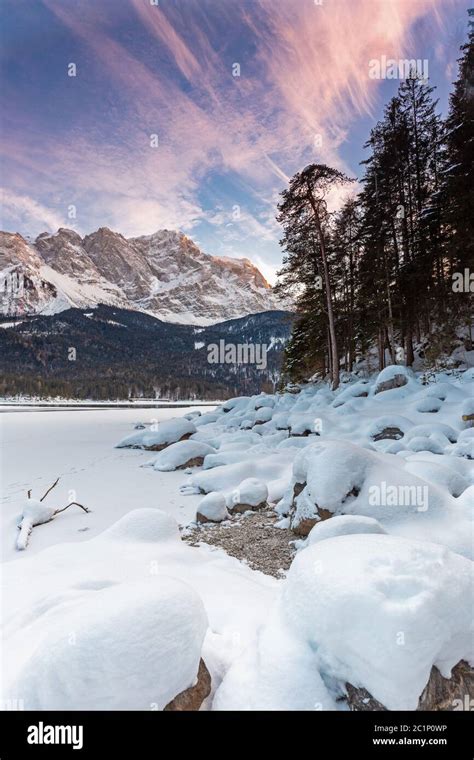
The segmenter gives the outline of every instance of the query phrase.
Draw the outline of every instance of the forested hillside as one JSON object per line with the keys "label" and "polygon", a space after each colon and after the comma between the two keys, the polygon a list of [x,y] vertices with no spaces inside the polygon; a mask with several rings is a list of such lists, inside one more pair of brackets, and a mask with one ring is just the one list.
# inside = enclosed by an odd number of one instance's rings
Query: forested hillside
{"label": "forested hillside", "polygon": [[[50,396],[87,399],[126,399],[130,397],[166,398],[176,400],[197,398],[214,400],[238,394],[273,391],[280,381],[280,371],[284,346],[291,333],[292,313],[276,311],[265,312],[200,328],[163,322],[150,315],[103,305],[92,310],[70,309],[53,316],[36,316],[0,330],[0,396],[26,395],[43,397]],[[221,341],[230,346],[255,344],[265,348],[265,366],[249,363],[209,362],[209,348]]]}
{"label": "forested hillside", "polygon": [[[415,344],[424,340],[427,358],[433,363],[454,344],[456,331],[465,326],[464,338],[466,351],[472,350],[470,310],[474,288],[474,159],[474,34],[471,30],[468,42],[463,47],[446,120],[440,117],[434,87],[414,75],[401,83],[397,93],[386,106],[383,119],[374,125],[367,142],[360,193],[350,192],[352,179],[325,165],[313,164],[293,176],[279,203],[279,220],[283,227],[284,261],[277,288],[283,295],[296,295],[299,317],[286,352],[285,371],[292,380],[303,380],[316,373],[331,376],[333,387],[338,386],[340,367],[348,370],[376,344],[378,351],[378,369],[395,362],[413,365]],[[337,213],[328,212],[327,197],[337,188],[348,188],[347,200]]]}

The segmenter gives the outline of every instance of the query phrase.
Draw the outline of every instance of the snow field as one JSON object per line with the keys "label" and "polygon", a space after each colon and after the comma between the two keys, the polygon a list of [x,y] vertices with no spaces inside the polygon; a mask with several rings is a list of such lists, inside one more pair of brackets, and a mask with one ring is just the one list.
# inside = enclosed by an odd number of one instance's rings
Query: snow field
{"label": "snow field", "polygon": [[[204,465],[180,473],[181,494],[209,519],[223,519],[235,500],[255,507],[267,500],[294,530],[306,519],[314,526],[300,548],[285,579],[276,581],[211,547],[192,548],[181,541],[175,520],[154,508],[133,510],[91,541],[58,545],[3,566],[6,589],[4,636],[6,656],[5,698],[24,698],[41,709],[56,703],[102,709],[123,699],[131,709],[146,709],[147,701],[163,706],[194,680],[201,654],[211,672],[214,687],[205,709],[347,709],[344,697],[347,683],[364,688],[389,709],[415,709],[434,664],[446,678],[461,658],[474,665],[472,618],[472,533],[474,478],[472,427],[462,411],[470,408],[474,385],[472,372],[458,378],[442,373],[431,386],[424,386],[415,374],[397,365],[369,379],[348,378],[335,393],[322,383],[303,386],[298,392],[231,399],[212,412],[135,432],[120,442],[120,447],[170,444],[143,470],[139,452],[126,452],[136,460],[135,479],[138,505],[141,478],[162,478],[161,469],[182,467],[189,452],[199,451]],[[138,687],[123,698],[117,686],[133,669]],[[82,645],[72,653],[63,641],[71,628]],[[89,647],[96,647],[100,682],[95,684]],[[83,684],[90,677],[92,686],[87,697]],[[56,663],[48,636],[58,654]],[[161,623],[168,615],[171,628]]]}

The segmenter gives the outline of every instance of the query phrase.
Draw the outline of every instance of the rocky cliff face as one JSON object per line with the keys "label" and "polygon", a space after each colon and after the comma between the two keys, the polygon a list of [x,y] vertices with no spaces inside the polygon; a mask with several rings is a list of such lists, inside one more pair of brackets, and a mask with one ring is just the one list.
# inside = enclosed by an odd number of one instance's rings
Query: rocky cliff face
{"label": "rocky cliff face", "polygon": [[201,251],[187,236],[179,232],[163,230],[151,235],[128,239],[106,227],[82,238],[72,230],[61,228],[54,234],[42,233],[31,243],[18,234],[0,232],[0,306],[3,314],[56,313],[70,307],[86,308],[101,303],[150,313],[166,321],[206,325],[249,314],[283,307],[259,271],[249,260],[209,256]]}

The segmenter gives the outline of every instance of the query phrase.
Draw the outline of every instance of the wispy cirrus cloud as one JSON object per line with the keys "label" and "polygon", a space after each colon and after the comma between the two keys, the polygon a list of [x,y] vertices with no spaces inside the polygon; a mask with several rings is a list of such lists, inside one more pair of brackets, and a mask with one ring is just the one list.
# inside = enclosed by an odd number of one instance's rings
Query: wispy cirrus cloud
{"label": "wispy cirrus cloud", "polygon": [[[14,219],[18,228],[24,228],[32,221],[42,229],[46,228],[49,231],[55,231],[65,224],[65,218],[55,211],[42,205],[32,198],[28,196],[17,194],[4,188],[0,188],[0,200],[2,208],[2,228],[11,230],[11,220]],[[3,223],[8,216],[8,223],[4,224]]]}
{"label": "wispy cirrus cloud", "polygon": [[[324,161],[352,174],[353,167],[342,149],[351,139],[351,131],[357,120],[376,113],[380,85],[368,76],[369,59],[382,56],[426,57],[415,26],[427,18],[434,29],[439,29],[459,0],[358,0],[326,0],[321,6],[312,0],[247,0],[237,3],[220,0],[179,0],[158,6],[136,0],[118,8],[114,2],[85,0],[66,5],[58,0],[43,0],[43,7],[66,40],[56,65],[77,61],[78,77],[59,81],[57,102],[40,106],[41,140],[30,138],[35,125],[17,126],[31,116],[31,107],[20,91],[15,98],[12,120],[6,131],[6,157],[12,190],[23,194],[32,179],[40,203],[56,204],[52,213],[61,216],[67,203],[76,203],[79,226],[87,230],[105,223],[128,235],[149,233],[162,226],[194,230],[215,253],[238,255],[260,247],[261,260],[276,260],[278,232],[274,219],[276,195],[294,171],[311,161]],[[62,110],[70,108],[68,129],[57,129]],[[235,203],[243,209],[240,224],[228,220]],[[233,77],[233,64],[240,65],[240,77]],[[158,135],[159,147],[151,147],[152,134]],[[32,216],[32,228],[39,219]]]}

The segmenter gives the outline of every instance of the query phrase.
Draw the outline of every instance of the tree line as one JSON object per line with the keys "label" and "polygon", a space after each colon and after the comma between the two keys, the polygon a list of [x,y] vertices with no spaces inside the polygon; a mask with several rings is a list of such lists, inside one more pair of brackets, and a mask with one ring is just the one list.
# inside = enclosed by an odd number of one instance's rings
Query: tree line
{"label": "tree line", "polygon": [[[390,363],[414,363],[414,346],[424,338],[432,339],[448,326],[469,325],[466,346],[470,350],[470,294],[474,289],[474,190],[474,33],[471,29],[467,43],[461,49],[458,76],[451,93],[447,118],[443,120],[437,111],[435,88],[412,72],[386,106],[381,120],[374,126],[364,147],[368,150],[358,193],[350,192],[353,180],[334,168],[314,163],[294,175],[281,195],[277,217],[282,226],[284,257],[276,289],[281,295],[294,298],[298,315],[285,354],[284,371],[286,378],[298,382],[314,375],[329,376],[333,387],[338,387],[341,368],[350,371],[356,361],[376,345],[379,369]],[[346,200],[337,212],[328,212],[328,198],[342,188]]]}

